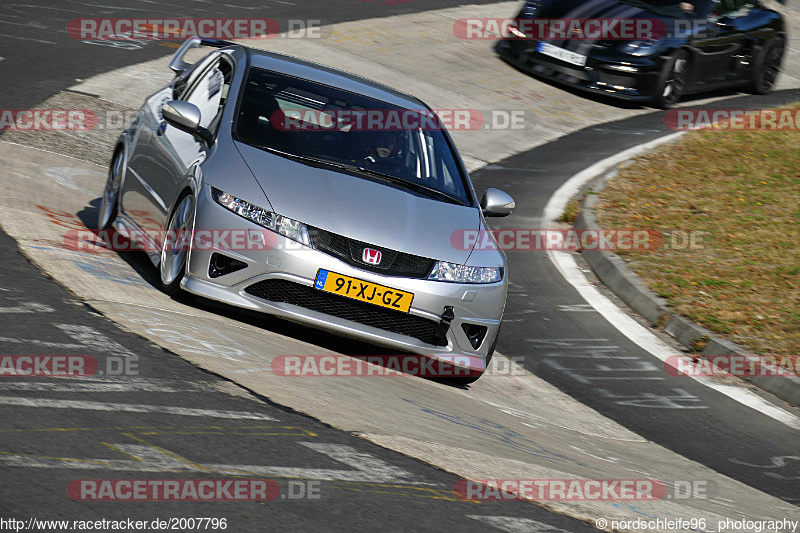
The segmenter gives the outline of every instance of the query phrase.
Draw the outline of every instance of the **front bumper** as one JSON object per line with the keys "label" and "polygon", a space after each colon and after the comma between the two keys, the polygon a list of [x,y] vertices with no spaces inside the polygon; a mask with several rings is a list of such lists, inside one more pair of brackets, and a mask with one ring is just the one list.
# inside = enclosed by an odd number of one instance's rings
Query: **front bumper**
{"label": "front bumper", "polygon": [[571,64],[545,55],[537,51],[538,40],[502,40],[497,43],[495,51],[504,60],[520,69],[567,85],[594,93],[634,102],[645,102],[653,99],[659,83],[660,68],[655,60],[643,58],[626,58],[628,61],[590,56],[583,67]]}
{"label": "front bumper", "polygon": [[[353,267],[333,256],[301,245],[279,235],[274,235],[275,243],[270,249],[246,249],[247,245],[224,249],[210,243],[192,248],[189,255],[187,276],[183,282],[183,288],[191,293],[240,307],[272,314],[286,319],[405,352],[436,357],[467,355],[470,361],[483,361],[491,354],[499,331],[507,293],[507,280],[492,284],[458,284],[387,276]],[[389,287],[414,293],[414,300],[408,314],[318,291],[313,287],[319,268]],[[195,224],[196,235],[203,230],[228,230],[260,237],[268,231],[230,212],[213,201],[206,185],[199,196]],[[209,268],[213,253],[219,253],[246,264],[243,269],[218,277],[211,278]],[[452,308],[453,317],[440,342],[425,342],[427,334],[416,335],[415,327],[437,329],[448,306]],[[479,347],[474,348],[464,328],[464,324],[487,328]],[[313,296],[318,294],[327,305],[318,305]]]}

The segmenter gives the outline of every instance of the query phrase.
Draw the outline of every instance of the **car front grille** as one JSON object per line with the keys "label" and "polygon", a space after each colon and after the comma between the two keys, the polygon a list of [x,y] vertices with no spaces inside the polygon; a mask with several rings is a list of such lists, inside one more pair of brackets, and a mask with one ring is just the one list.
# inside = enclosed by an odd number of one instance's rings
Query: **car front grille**
{"label": "car front grille", "polygon": [[435,346],[447,346],[447,339],[437,339],[435,334],[439,324],[432,320],[388,309],[321,291],[307,286],[284,280],[265,280],[247,287],[244,292],[268,301],[286,303],[394,333],[411,337]]}
{"label": "car front grille", "polygon": [[[313,248],[317,250],[335,257],[354,267],[388,276],[421,279],[427,278],[435,264],[435,260],[404,253],[355,240],[314,227],[308,227],[309,234]],[[362,260],[362,254],[365,247],[380,251],[382,255],[381,265],[373,265],[366,263]]]}

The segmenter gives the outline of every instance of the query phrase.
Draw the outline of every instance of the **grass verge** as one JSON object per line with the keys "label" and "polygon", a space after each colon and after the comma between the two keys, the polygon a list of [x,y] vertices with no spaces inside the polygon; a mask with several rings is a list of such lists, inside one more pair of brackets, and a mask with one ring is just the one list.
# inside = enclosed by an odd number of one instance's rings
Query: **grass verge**
{"label": "grass verge", "polygon": [[602,228],[654,229],[662,233],[665,242],[658,250],[619,253],[653,291],[666,299],[675,311],[759,354],[783,356],[800,354],[800,131],[711,131],[690,132],[677,143],[652,152],[621,171],[601,193],[597,214]]}

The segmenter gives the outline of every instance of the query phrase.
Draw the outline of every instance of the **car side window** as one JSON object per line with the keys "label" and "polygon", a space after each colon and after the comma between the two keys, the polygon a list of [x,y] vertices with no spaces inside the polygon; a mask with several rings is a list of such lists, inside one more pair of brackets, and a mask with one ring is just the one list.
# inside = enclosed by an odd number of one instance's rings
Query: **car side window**
{"label": "car side window", "polygon": [[223,57],[212,65],[197,80],[184,99],[198,107],[201,113],[201,120],[200,125],[205,128],[214,131],[219,122],[229,92],[233,69],[227,58]]}

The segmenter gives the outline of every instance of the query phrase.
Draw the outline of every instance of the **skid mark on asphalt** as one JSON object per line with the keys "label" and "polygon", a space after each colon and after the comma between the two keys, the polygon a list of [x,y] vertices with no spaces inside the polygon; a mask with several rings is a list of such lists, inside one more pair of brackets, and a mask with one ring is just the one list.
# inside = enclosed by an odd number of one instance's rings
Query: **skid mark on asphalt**
{"label": "skid mark on asphalt", "polygon": [[172,314],[163,313],[153,309],[143,308],[130,308],[120,313],[120,317],[129,323],[141,325],[144,329],[144,334],[150,338],[159,338],[163,343],[176,345],[186,352],[226,359],[237,362],[253,362],[263,364],[264,358],[254,353],[220,330],[193,324],[191,318],[182,319]]}
{"label": "skid mark on asphalt", "polygon": [[[652,382],[665,380],[663,367],[643,358],[632,356],[626,356],[620,347],[609,343],[608,339],[527,339],[542,356],[543,364],[581,383],[597,387],[595,391],[619,405],[642,408],[671,409],[708,409],[699,398],[682,389],[671,389],[668,394],[657,394],[649,391],[631,392],[631,382]],[[625,366],[615,363],[626,360]]]}
{"label": "skid mark on asphalt", "polygon": [[504,446],[557,464],[570,463],[596,471],[602,470],[558,451],[547,449],[531,439],[519,433],[513,429],[490,420],[472,416],[463,416],[450,413],[407,399],[402,400],[417,406],[422,411],[451,423],[476,430],[491,438],[495,439]]}

